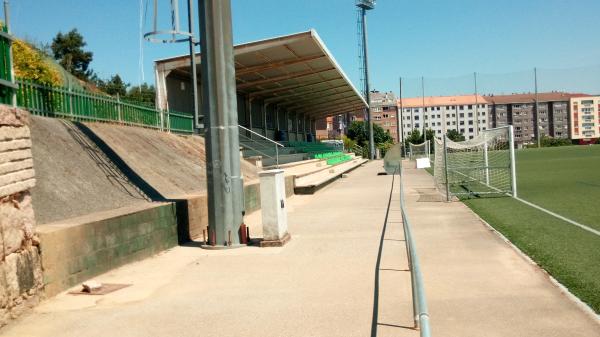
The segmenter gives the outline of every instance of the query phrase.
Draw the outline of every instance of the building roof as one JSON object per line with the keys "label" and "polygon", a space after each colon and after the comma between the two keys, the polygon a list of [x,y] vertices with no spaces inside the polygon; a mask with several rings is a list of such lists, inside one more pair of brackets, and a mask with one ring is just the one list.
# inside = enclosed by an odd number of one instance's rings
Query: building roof
{"label": "building roof", "polygon": [[[497,95],[484,96],[486,100],[491,104],[499,104],[522,103],[535,103],[535,93],[523,93],[525,94]],[[586,97],[591,95],[579,93],[551,92],[547,92],[545,93],[538,93],[538,102],[545,102],[568,101],[572,97]]]}
{"label": "building roof", "polygon": [[[439,106],[465,105],[474,104],[485,104],[487,103],[483,96],[479,95],[461,95],[457,96],[428,96],[424,97],[424,107]],[[404,108],[416,108],[423,107],[423,97],[413,97],[411,98],[403,98],[398,100],[398,106],[402,106]]]}
{"label": "building roof", "polygon": [[[318,118],[361,110],[367,107],[367,103],[348,78],[324,44],[315,30],[242,44],[234,46],[237,91],[246,94],[251,98],[264,99],[266,103],[282,105],[291,111],[304,113],[313,118]],[[190,77],[189,55],[155,60],[157,68],[167,71],[174,71]],[[200,63],[200,53],[196,57]],[[199,74],[202,67],[197,67]]]}

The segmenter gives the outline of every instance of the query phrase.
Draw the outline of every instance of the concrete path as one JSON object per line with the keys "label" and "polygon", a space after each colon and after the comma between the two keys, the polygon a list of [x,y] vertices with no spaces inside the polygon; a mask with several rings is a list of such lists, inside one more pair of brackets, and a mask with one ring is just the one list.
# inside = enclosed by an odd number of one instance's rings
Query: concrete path
{"label": "concrete path", "polygon": [[407,207],[423,269],[424,279],[434,336],[503,336],[522,336],[567,337],[600,336],[600,324],[553,284],[543,270],[528,261],[482,223],[480,219],[461,202],[418,202],[422,195],[432,194],[434,186],[432,177],[423,170],[405,168],[404,176]]}
{"label": "concrete path", "polygon": [[[258,248],[250,247],[226,251],[206,251],[196,247],[178,247],[151,259],[128,265],[96,278],[99,282],[132,284],[132,286],[104,296],[78,296],[62,294],[43,303],[31,314],[0,331],[0,335],[17,337],[72,336],[304,336],[369,336],[372,330],[375,266],[392,180],[392,176],[376,176],[382,169],[382,162],[373,162],[350,173],[348,178],[340,179],[313,195],[295,196],[288,201],[291,242],[283,248]],[[410,290],[398,206],[398,196],[395,192],[393,200],[395,207],[388,218],[396,224],[389,225],[382,256],[378,318],[382,324],[376,326],[380,336],[417,336],[419,332],[405,328],[411,324]],[[255,214],[246,219],[255,226],[260,217]],[[253,228],[253,234],[261,232]]]}
{"label": "concrete path", "polygon": [[[175,248],[156,257],[122,267],[97,278],[100,282],[133,284],[132,286],[104,296],[77,296],[62,294],[43,303],[31,314],[0,331],[1,337],[99,336],[370,336],[374,330],[378,336],[419,336],[412,328],[412,311],[410,283],[399,207],[398,180],[395,181],[378,271],[376,265],[387,205],[390,200],[391,176],[376,176],[382,169],[382,162],[372,162],[321,190],[315,195],[295,196],[288,201],[291,242],[284,248],[245,248],[227,251],[205,251],[193,246]],[[426,172],[407,168],[404,175],[408,209],[422,265],[434,337],[494,336],[561,337],[600,336],[600,325],[563,294],[540,269],[526,261],[489,229],[462,203],[420,202],[421,193],[431,194],[434,182]],[[256,213],[246,217],[255,235],[259,234],[260,215]],[[375,286],[376,272],[380,282]]]}

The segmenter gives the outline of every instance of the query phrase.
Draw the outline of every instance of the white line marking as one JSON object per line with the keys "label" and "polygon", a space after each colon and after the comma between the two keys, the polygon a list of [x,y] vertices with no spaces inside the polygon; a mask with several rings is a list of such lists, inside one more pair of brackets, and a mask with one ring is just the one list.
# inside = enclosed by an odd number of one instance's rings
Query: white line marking
{"label": "white line marking", "polygon": [[594,229],[587,226],[574,221],[567,218],[558,214],[548,210],[542,207],[517,197],[515,199],[524,203],[525,204],[535,208],[555,217],[571,224],[579,227],[596,235],[600,236],[600,231]]}

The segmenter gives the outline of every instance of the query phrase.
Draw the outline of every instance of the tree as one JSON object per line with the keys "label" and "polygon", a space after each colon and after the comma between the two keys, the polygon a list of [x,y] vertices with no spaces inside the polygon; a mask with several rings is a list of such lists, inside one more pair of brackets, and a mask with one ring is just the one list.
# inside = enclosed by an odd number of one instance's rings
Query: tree
{"label": "tree", "polygon": [[431,129],[427,129],[425,133],[425,139],[422,140],[423,143],[426,140],[430,140],[433,144],[433,140],[435,137],[435,131]]}
{"label": "tree", "polygon": [[416,144],[421,144],[423,138],[419,129],[413,129],[410,134],[406,137],[405,141],[408,145],[409,143]]}
{"label": "tree", "polygon": [[127,93],[127,88],[129,84],[124,82],[118,74],[116,74],[109,79],[105,81],[99,80],[96,83],[99,89],[112,96],[116,95],[125,96]]}
{"label": "tree", "polygon": [[59,32],[53,40],[51,46],[54,57],[67,71],[81,79],[87,79],[93,73],[89,66],[93,58],[93,53],[82,49],[87,45],[82,36],[76,29],[72,29],[71,31],[65,34]]}
{"label": "tree", "polygon": [[448,130],[446,136],[451,140],[456,142],[465,141],[465,136],[456,130],[450,129],[452,130]]}
{"label": "tree", "polygon": [[155,106],[155,102],[156,92],[154,85],[149,85],[146,83],[144,83],[139,86],[134,86],[129,89],[127,93],[126,98],[133,101],[152,106]]}
{"label": "tree", "polygon": [[[368,144],[369,137],[368,136],[368,126],[367,122],[357,121],[353,121],[350,125],[348,129],[348,137],[353,140],[361,146]],[[375,144],[385,143],[389,142],[393,142],[393,139],[389,132],[390,131],[385,131],[382,127],[376,124],[373,124],[373,136]]]}

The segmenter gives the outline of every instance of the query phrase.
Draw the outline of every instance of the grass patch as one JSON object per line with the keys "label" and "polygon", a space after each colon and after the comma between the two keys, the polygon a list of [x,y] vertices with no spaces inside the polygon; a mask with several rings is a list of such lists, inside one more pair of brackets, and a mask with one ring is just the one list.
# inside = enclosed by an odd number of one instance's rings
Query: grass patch
{"label": "grass patch", "polygon": [[600,262],[600,237],[592,234],[579,228],[526,205],[512,198],[481,198],[462,201],[487,222],[509,239],[513,243],[578,297],[589,305],[598,313],[600,312]]}
{"label": "grass patch", "polygon": [[568,218],[593,228],[600,230],[600,212],[598,208],[600,197],[600,145],[591,146],[570,146],[551,148],[517,150],[517,173],[518,193],[520,197]]}

